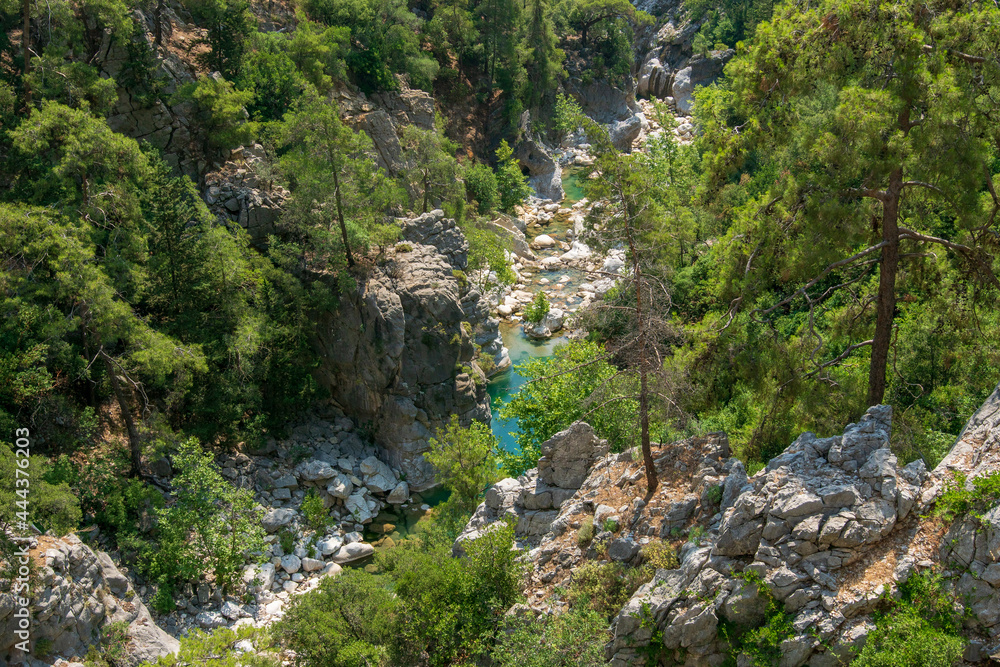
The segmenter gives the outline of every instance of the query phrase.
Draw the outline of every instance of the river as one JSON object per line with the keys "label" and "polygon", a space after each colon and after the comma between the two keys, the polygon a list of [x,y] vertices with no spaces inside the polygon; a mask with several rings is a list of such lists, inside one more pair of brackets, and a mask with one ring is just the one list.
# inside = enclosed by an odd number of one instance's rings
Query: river
{"label": "river", "polygon": [[500,329],[504,344],[508,349],[512,363],[512,367],[491,380],[488,387],[492,410],[491,428],[501,447],[508,452],[517,452],[519,448],[514,434],[519,432],[516,420],[506,420],[501,417],[499,411],[501,404],[515,394],[528,379],[518,372],[517,366],[530,358],[542,358],[551,356],[556,346],[567,342],[565,336],[543,340],[531,340],[524,335],[520,324],[502,323]]}

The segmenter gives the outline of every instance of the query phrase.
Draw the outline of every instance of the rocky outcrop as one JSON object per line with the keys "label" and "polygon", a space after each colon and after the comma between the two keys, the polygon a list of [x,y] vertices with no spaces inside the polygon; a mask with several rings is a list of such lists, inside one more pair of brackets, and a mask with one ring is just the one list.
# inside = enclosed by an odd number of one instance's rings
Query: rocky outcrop
{"label": "rocky outcrop", "polygon": [[590,425],[577,421],[567,429],[556,434],[542,445],[538,467],[530,470],[517,479],[509,478],[500,481],[488,490],[484,501],[477,509],[453,547],[455,555],[462,554],[462,543],[480,536],[498,521],[511,520],[515,521],[515,535],[518,540],[530,545],[537,544],[540,538],[551,530],[553,521],[560,515],[559,511],[569,499],[574,497],[585,481],[589,470],[608,450],[607,441],[598,438]]}
{"label": "rocky outcrop", "polygon": [[[830,666],[844,664],[861,646],[874,625],[871,615],[880,599],[916,571],[942,564],[946,577],[979,623],[1000,645],[1000,612],[995,604],[1000,540],[1000,508],[988,512],[977,526],[972,518],[956,522],[942,539],[930,523],[919,519],[937,496],[943,477],[956,468],[974,475],[1000,470],[1000,393],[996,393],[972,420],[950,456],[930,475],[920,460],[901,467],[889,448],[891,409],[887,406],[872,407],[859,423],[849,425],[842,436],[819,438],[807,432],[734,494],[735,483],[726,482],[721,515],[711,525],[707,538],[684,549],[677,570],[658,571],[653,581],[639,589],[614,622],[614,641],[609,654],[614,665],[642,664],[640,648],[650,642],[648,625],[643,626],[643,610],[648,610],[662,634],[663,649],[686,665],[719,664],[731,648],[718,635],[719,623],[753,624],[761,619],[766,595],[775,597],[791,617],[792,634],[781,642],[782,666],[795,667],[803,665]],[[979,642],[984,656],[996,648]]]}
{"label": "rocky outcrop", "polygon": [[646,120],[635,101],[635,91],[631,86],[631,79],[629,79],[629,87],[625,90],[618,88],[603,80],[585,84],[579,79],[570,79],[565,85],[567,90],[577,101],[586,115],[607,128],[614,146],[620,151],[631,152],[633,142],[647,125]]}
{"label": "rocky outcrop", "polygon": [[433,97],[424,91],[411,89],[400,79],[400,90],[375,93],[369,97],[359,91],[343,88],[330,95],[336,101],[347,122],[356,130],[364,131],[372,140],[375,148],[376,164],[394,176],[406,166],[399,138],[399,129],[411,125],[429,131],[434,130],[435,107]]}
{"label": "rocky outcrop", "polygon": [[464,425],[476,419],[489,423],[490,411],[484,375],[476,358],[488,357],[497,366],[510,365],[498,331],[498,321],[490,316],[488,304],[466,279],[468,245],[459,227],[438,210],[411,220],[401,220],[403,241],[396,245],[392,259],[352,290],[341,295],[338,310],[320,313],[316,343],[322,357],[317,376],[343,411],[361,423],[372,422],[375,439],[389,464],[405,474],[410,487],[419,491],[433,484],[433,470],[423,457],[436,430],[456,414]]}
{"label": "rocky outcrop", "polygon": [[[111,623],[126,623],[128,639],[126,663],[133,666],[179,650],[179,642],[159,628],[133,589],[127,577],[120,572],[106,553],[94,551],[73,535],[59,539],[43,536],[32,539],[29,553],[37,568],[37,578],[30,607],[31,617],[30,634],[31,664],[51,664],[61,657],[68,658],[85,656],[88,645],[95,644],[102,628]],[[0,663],[14,665],[30,659],[14,645],[20,641],[13,631],[18,628],[15,600],[11,593],[0,593]],[[43,642],[47,647],[44,655],[37,650]]]}
{"label": "rocky outcrop", "polygon": [[[157,55],[155,69],[152,75],[160,89],[157,95],[143,95],[128,87],[119,86],[117,99],[106,119],[110,128],[138,140],[145,141],[162,152],[164,160],[174,169],[197,181],[209,164],[204,152],[204,135],[197,119],[195,106],[192,102],[171,100],[171,96],[185,84],[194,81],[194,71],[174,53],[163,48],[157,49],[153,43],[152,32],[138,33],[131,38],[143,42]],[[123,68],[129,61],[129,46],[118,39],[113,39],[110,31],[105,31],[100,49],[92,62],[100,68],[101,74],[120,81]],[[140,8],[133,11],[141,24],[151,26],[152,22]],[[182,20],[171,11],[171,21],[180,28],[186,27]]]}
{"label": "rocky outcrop", "polygon": [[636,96],[663,99],[672,104],[677,112],[686,115],[691,113],[694,90],[699,86],[708,85],[722,75],[724,65],[736,54],[732,49],[710,51],[707,55],[693,54],[692,40],[700,27],[699,23],[689,23],[682,19],[676,19],[667,22],[651,39],[638,76]]}
{"label": "rocky outcrop", "polygon": [[[551,456],[519,480],[503,480],[490,494],[465,532],[477,534],[505,515],[517,518],[520,538],[534,546],[528,556],[533,568],[526,597],[535,611],[552,612],[565,605],[552,587],[567,585],[578,566],[590,558],[640,564],[644,545],[659,541],[680,544],[676,568],[658,570],[652,580],[640,587],[614,620],[606,655],[612,666],[644,665],[649,654],[661,656],[663,663],[697,667],[723,664],[734,650],[720,631],[722,625],[756,627],[765,620],[766,606],[771,598],[786,612],[791,629],[780,645],[782,667],[832,667],[849,663],[875,627],[874,612],[881,599],[898,594],[897,587],[916,572],[933,568],[968,608],[971,637],[965,659],[974,663],[1000,654],[1000,506],[955,520],[945,531],[940,522],[923,519],[954,472],[973,478],[1000,472],[1000,386],[969,423],[950,454],[930,473],[920,460],[901,466],[890,448],[892,409],[876,405],[841,435],[823,438],[807,432],[750,478],[739,461],[731,457],[725,435],[716,434],[652,448],[660,485],[653,497],[646,496],[642,460],[635,451],[600,456],[590,464],[581,483],[581,459]],[[556,505],[537,500],[538,490],[549,493],[554,482],[579,489]],[[593,527],[593,538],[581,531],[586,523]]]}
{"label": "rocky outcrop", "polygon": [[524,138],[515,146],[514,151],[515,156],[521,168],[529,177],[529,183],[538,198],[551,200],[555,202],[561,201],[564,197],[561,166],[552,156],[548,148],[538,139],[531,136],[530,129],[530,112],[526,110],[521,121],[521,133]]}
{"label": "rocky outcrop", "polygon": [[282,208],[289,196],[287,190],[266,177],[269,159],[260,143],[250,146],[237,148],[230,152],[230,158],[220,169],[206,175],[203,198],[218,220],[238,225],[247,231],[254,243],[263,244],[269,235],[276,233],[276,227],[282,212]]}

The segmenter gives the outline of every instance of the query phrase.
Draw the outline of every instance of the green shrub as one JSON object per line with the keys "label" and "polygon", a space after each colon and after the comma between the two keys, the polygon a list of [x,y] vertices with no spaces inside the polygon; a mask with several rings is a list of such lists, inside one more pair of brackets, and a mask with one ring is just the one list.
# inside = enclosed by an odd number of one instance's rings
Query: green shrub
{"label": "green shrub", "polygon": [[606,619],[610,619],[617,614],[641,585],[651,580],[654,573],[650,568],[634,568],[618,563],[600,563],[591,560],[574,571],[567,595],[571,607],[588,608]]}
{"label": "green shrub", "polygon": [[[205,667],[280,667],[282,662],[273,643],[270,629],[255,628],[251,626],[243,626],[235,630],[227,628],[219,628],[208,633],[196,628],[185,636],[180,637],[180,651],[176,654],[170,654],[163,656],[153,664],[157,667],[186,667],[190,665],[199,665]],[[243,651],[236,649],[236,643],[249,642],[253,650]]]}
{"label": "green shrub", "polygon": [[416,665],[440,666],[475,663],[476,657],[485,657],[489,653],[506,610],[518,600],[526,567],[518,561],[519,552],[512,550],[513,526],[501,525],[479,538],[465,544],[466,558],[452,558],[449,540],[422,533],[421,539],[408,540],[396,548],[382,552],[375,558],[380,575],[354,569],[339,578],[325,578],[317,591],[298,597],[276,629],[283,645],[294,650],[306,666]]}
{"label": "green shrub", "polygon": [[493,655],[494,664],[498,667],[596,667],[606,664],[603,655],[604,645],[608,639],[607,624],[603,618],[593,611],[584,609],[572,609],[568,612],[529,621],[521,620],[512,620],[499,636]]}
{"label": "green shrub", "polygon": [[641,547],[640,551],[640,555],[646,565],[655,570],[663,569],[668,570],[677,568],[679,564],[677,553],[670,545],[662,541],[652,541]]}
{"label": "green shrub", "polygon": [[487,215],[495,209],[499,202],[498,188],[496,175],[487,165],[476,163],[467,169],[464,176],[466,195],[469,201],[477,203],[477,210],[480,215]]}
{"label": "green shrub", "polygon": [[[0,442],[0,525],[17,525],[17,515],[25,505],[19,507],[17,503],[27,500],[26,507],[30,521],[59,535],[65,534],[78,526],[82,516],[79,501],[66,481],[53,484],[46,481],[50,468],[49,460],[41,456],[33,455],[28,458],[28,468],[21,468],[10,445]],[[16,469],[27,473],[28,477],[17,477]],[[31,483],[29,487],[22,486],[26,479]]]}
{"label": "green shrub", "polygon": [[327,527],[330,521],[330,517],[322,499],[314,489],[310,489],[303,500],[301,508],[308,524],[316,531],[322,531]]}
{"label": "green shrub", "polygon": [[159,542],[149,567],[150,574],[163,585],[197,580],[206,568],[214,574],[217,584],[227,590],[232,590],[248,556],[264,553],[264,533],[260,523],[262,514],[249,489],[238,489],[225,480],[214,465],[212,454],[203,452],[196,440],[190,439],[181,444],[174,458],[174,467],[177,472],[172,481],[175,502],[171,506],[157,511]]}
{"label": "green shrub", "polygon": [[971,483],[972,489],[968,490],[967,477],[962,473],[954,471],[952,479],[948,480],[943,491],[937,501],[933,512],[934,516],[940,517],[948,521],[970,514],[977,519],[981,519],[982,513],[994,507],[1000,500],[1000,472],[996,472],[974,478]]}
{"label": "green shrub", "polygon": [[[781,658],[781,643],[795,634],[792,625],[792,616],[784,611],[784,605],[774,597],[767,585],[755,571],[747,571],[737,575],[750,584],[755,585],[759,595],[764,602],[764,621],[751,625],[743,625],[726,622],[720,622],[719,635],[730,644],[733,658],[741,654],[751,667],[777,667]],[[734,659],[725,664],[735,664]]]}
{"label": "green shrub", "polygon": [[876,630],[870,634],[862,652],[852,664],[856,667],[951,667],[960,663],[965,643],[962,638],[939,629],[921,616],[916,608],[905,607],[877,621]]}
{"label": "green shrub", "polygon": [[251,123],[245,107],[254,100],[253,90],[237,90],[231,82],[211,76],[200,76],[197,81],[185,85],[174,95],[173,103],[193,101],[197,105],[200,125],[206,130],[210,147],[218,149],[230,148],[249,143],[256,136],[257,128],[256,123]]}
{"label": "green shrub", "polygon": [[899,587],[899,600],[891,603],[889,610],[876,615],[876,630],[869,635],[864,649],[853,664],[860,667],[948,667],[959,664],[964,650],[965,641],[961,636],[965,611],[956,596],[945,589],[944,582],[940,575],[925,572],[913,575]]}
{"label": "green shrub", "polygon": [[384,664],[393,634],[392,621],[399,603],[386,585],[384,578],[355,568],[336,578],[324,578],[315,592],[296,597],[274,630],[282,645],[295,651],[299,659],[307,665],[359,666]]}
{"label": "green shrub", "polygon": [[505,140],[501,140],[500,146],[495,150],[498,161],[496,175],[497,188],[499,193],[499,202],[501,210],[505,212],[512,212],[515,206],[523,204],[528,197],[532,194],[532,190],[528,184],[527,179],[521,171],[518,161],[513,156],[513,151]]}
{"label": "green shrub", "polygon": [[284,528],[279,531],[278,536],[279,545],[285,554],[289,554],[293,552],[294,548],[295,534],[289,529]]}
{"label": "green shrub", "polygon": [[616,533],[619,529],[619,521],[614,518],[608,518],[603,521],[602,530],[609,532]]}
{"label": "green shrub", "polygon": [[498,444],[489,427],[477,421],[472,421],[468,427],[461,427],[457,415],[453,414],[447,427],[439,430],[435,438],[430,439],[430,450],[424,455],[437,471],[435,479],[451,492],[457,503],[471,511],[475,509],[479,498],[487,486],[497,479],[497,466],[491,454]]}
{"label": "green shrub", "polygon": [[577,532],[577,545],[582,548],[589,544],[593,539],[595,533],[593,517],[587,516],[582,522],[580,527]]}
{"label": "green shrub", "polygon": [[724,487],[720,484],[721,485],[714,485],[708,489],[707,495],[707,499],[714,504],[720,504],[723,496]]}
{"label": "green shrub", "polygon": [[532,303],[524,309],[524,317],[527,322],[534,323],[540,323],[550,311],[550,305],[544,291],[539,291],[536,295]]}
{"label": "green shrub", "polygon": [[86,667],[124,667],[128,664],[128,621],[117,621],[108,624],[101,628],[99,641],[96,646],[92,645],[88,650],[85,660]]}

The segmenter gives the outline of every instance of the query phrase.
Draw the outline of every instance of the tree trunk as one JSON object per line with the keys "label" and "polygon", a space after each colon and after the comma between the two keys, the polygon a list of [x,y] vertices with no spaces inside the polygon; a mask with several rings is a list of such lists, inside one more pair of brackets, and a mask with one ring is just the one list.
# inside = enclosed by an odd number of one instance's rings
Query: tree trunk
{"label": "tree trunk", "polygon": [[139,434],[125,396],[119,382],[114,364],[110,357],[103,350],[100,354],[104,362],[107,373],[127,428],[131,458],[131,468],[130,475],[134,477],[140,475],[141,459],[141,446]]}
{"label": "tree trunk", "polygon": [[879,405],[884,398],[888,357],[890,347],[896,301],[895,288],[899,257],[899,237],[898,224],[899,204],[902,188],[902,169],[898,168],[891,173],[883,201],[882,239],[885,244],[881,251],[878,299],[875,332],[873,338],[867,402],[869,406]]}
{"label": "tree trunk", "polygon": [[646,349],[646,331],[642,300],[642,288],[641,271],[636,246],[630,232],[627,238],[633,260],[633,278],[636,290],[636,312],[639,350],[638,359],[640,380],[639,411],[641,439],[641,445],[647,482],[647,491],[646,498],[647,502],[654,494],[658,486],[658,480],[654,461],[652,457],[649,430],[649,409]]}
{"label": "tree trunk", "polygon": [[344,217],[338,176],[335,168],[332,172],[335,188],[335,195],[338,219],[344,245],[348,266],[353,267],[355,263],[351,252],[346,225]]}
{"label": "tree trunk", "polygon": [[154,41],[155,45],[160,46],[162,43],[162,14],[164,6],[164,0],[157,0],[154,6]]}
{"label": "tree trunk", "polygon": [[30,86],[27,80],[30,70],[30,4],[29,0],[23,0],[22,13],[23,11],[23,30],[22,34],[23,64],[23,69],[26,105],[30,112],[31,100],[31,93]]}
{"label": "tree trunk", "polygon": [[429,182],[429,178],[426,172],[424,174],[424,184],[423,200],[422,213],[427,213],[428,211]]}

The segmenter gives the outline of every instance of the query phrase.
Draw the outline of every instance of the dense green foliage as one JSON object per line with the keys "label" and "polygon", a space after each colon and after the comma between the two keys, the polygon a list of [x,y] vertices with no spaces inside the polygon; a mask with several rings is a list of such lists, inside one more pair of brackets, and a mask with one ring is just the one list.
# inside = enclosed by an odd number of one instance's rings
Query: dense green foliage
{"label": "dense green foliage", "polygon": [[211,572],[219,586],[231,592],[247,558],[261,557],[265,550],[264,533],[260,523],[263,513],[254,501],[252,490],[234,487],[224,479],[214,465],[212,455],[203,451],[196,441],[188,440],[180,445],[173,459],[177,470],[173,481],[174,503],[156,510],[158,534],[155,551],[149,558],[148,574],[160,584],[156,600],[161,610],[171,610],[174,585],[189,581],[196,581],[204,570]]}
{"label": "dense green foliage", "polygon": [[596,667],[606,664],[603,655],[603,646],[607,638],[606,624],[600,616],[593,611],[572,609],[564,613],[538,619],[524,620],[512,620],[500,636],[493,654],[494,662],[499,667]]}
{"label": "dense green foliage", "polygon": [[600,437],[607,438],[617,452],[634,445],[635,405],[593,403],[590,398],[598,388],[606,387],[618,371],[612,364],[602,358],[602,347],[595,343],[575,341],[557,348],[552,357],[530,359],[518,367],[520,373],[530,381],[500,409],[504,419],[517,419],[520,429],[517,438],[520,449],[519,455],[497,452],[507,476],[516,476],[536,465],[542,443],[577,420],[584,420],[591,424]]}
{"label": "dense green foliage", "polygon": [[923,573],[914,575],[900,586],[900,600],[889,605],[890,609],[877,618],[875,631],[871,634],[854,664],[860,667],[950,667],[960,663],[966,643],[960,635],[963,624],[961,605],[956,596],[947,592],[939,575]]}
{"label": "dense green foliage", "polygon": [[[5,443],[0,443],[0,519],[0,529],[7,529],[18,524],[17,514],[26,509],[29,521],[46,530],[50,529],[59,534],[63,534],[75,528],[81,519],[80,503],[65,480],[52,483],[52,467],[45,457],[34,455],[26,459],[16,458],[13,450]],[[26,461],[26,468],[18,464],[20,460]]]}
{"label": "dense green foliage", "polygon": [[532,302],[524,308],[524,320],[530,323],[540,323],[550,311],[550,304],[543,290],[539,290]]}
{"label": "dense green foliage", "polygon": [[992,473],[978,476],[969,481],[964,473],[954,472],[952,479],[946,481],[943,489],[935,504],[934,515],[949,521],[969,515],[976,519],[981,519],[984,513],[994,508],[1000,501],[1000,473]]}
{"label": "dense green foliage", "polygon": [[438,513],[455,514],[457,521],[455,527],[460,530],[466,517],[474,511],[484,490],[497,479],[497,466],[491,454],[497,447],[497,442],[487,425],[474,420],[467,428],[460,425],[458,416],[453,414],[447,427],[441,430],[430,441],[430,449],[424,456],[436,469],[435,480],[452,493],[446,505],[438,509]]}
{"label": "dense green foliage", "polygon": [[297,598],[275,631],[283,644],[296,651],[305,666],[360,667],[364,665],[393,665],[416,664],[422,660],[431,665],[459,664],[489,654],[496,640],[504,611],[519,598],[523,566],[515,560],[519,552],[512,550],[513,526],[502,526],[465,545],[466,558],[451,558],[449,541],[414,541],[379,555],[376,561],[381,574],[354,569],[339,577],[323,579],[319,590]]}

